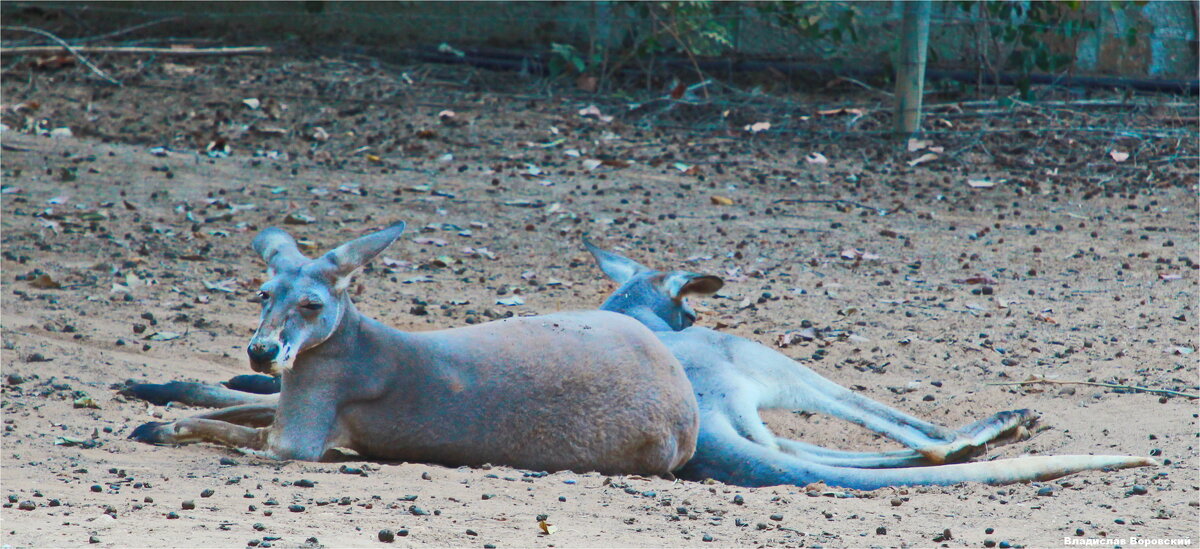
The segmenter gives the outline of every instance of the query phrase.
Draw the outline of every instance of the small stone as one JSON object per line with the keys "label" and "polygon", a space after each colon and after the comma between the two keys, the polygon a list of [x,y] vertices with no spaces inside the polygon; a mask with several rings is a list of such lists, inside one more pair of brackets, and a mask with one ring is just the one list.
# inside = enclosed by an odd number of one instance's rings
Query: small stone
{"label": "small stone", "polygon": [[769,518],[774,521],[782,521],[784,517],[782,514],[771,514]]}
{"label": "small stone", "polygon": [[877,527],[875,531],[876,535],[886,535],[887,531],[886,527],[882,526],[878,527]]}
{"label": "small stone", "polygon": [[1011,543],[1005,540],[1001,540],[1003,541],[1000,541],[998,547],[1001,549],[1008,549],[1012,547]]}
{"label": "small stone", "polygon": [[471,529],[467,529],[465,532],[466,535],[471,536],[478,536],[477,532]]}
{"label": "small stone", "polygon": [[395,534],[392,530],[388,529],[381,529],[378,533],[378,537],[379,541],[386,543],[392,543],[395,539]]}
{"label": "small stone", "polygon": [[186,500],[182,502],[181,506],[183,510],[194,510],[196,506],[193,500]]}
{"label": "small stone", "polygon": [[202,498],[208,498],[215,494],[215,491],[212,489],[205,489],[200,494]]}
{"label": "small stone", "polygon": [[990,539],[986,539],[983,543],[984,547],[989,548],[995,547],[996,546],[996,542],[995,541]]}
{"label": "small stone", "polygon": [[1052,496],[1054,492],[1054,486],[1043,486],[1038,490],[1036,494],[1037,496],[1046,497]]}
{"label": "small stone", "polygon": [[424,480],[431,480],[431,475],[427,472],[423,472],[421,475],[421,479]]}
{"label": "small stone", "polygon": [[705,542],[710,542],[714,541],[714,537],[708,534],[704,534],[702,537],[702,541]]}
{"label": "small stone", "polygon": [[566,502],[567,500],[568,499],[564,496],[559,496],[558,499],[558,501],[562,502]]}
{"label": "small stone", "polygon": [[153,503],[154,501],[152,497],[150,496],[145,496],[143,500],[144,503]]}
{"label": "small stone", "polygon": [[493,494],[488,494],[484,493],[486,494],[482,494],[482,500],[488,500],[493,498],[496,496]]}
{"label": "small stone", "polygon": [[103,488],[99,485],[92,485],[89,489],[93,492],[98,493],[103,491]]}
{"label": "small stone", "polygon": [[732,501],[735,505],[742,505],[745,503],[744,498],[741,494],[736,494],[738,495],[735,495]]}
{"label": "small stone", "polygon": [[429,515],[429,512],[415,505],[409,507],[409,511],[412,515],[417,516],[424,516]]}
{"label": "small stone", "polygon": [[26,511],[30,511],[36,509],[36,504],[31,501],[27,500],[19,503],[18,509]]}
{"label": "small stone", "polygon": [[406,529],[401,529],[396,532],[397,537],[405,537],[409,535],[409,531]]}
{"label": "small stone", "polygon": [[989,527],[985,529],[985,534],[989,534],[987,535],[993,534],[995,530],[991,527]]}
{"label": "small stone", "polygon": [[100,538],[94,535],[90,536],[89,537],[89,543],[92,544],[97,544],[101,542]]}
{"label": "small stone", "polygon": [[257,523],[253,524],[252,528],[257,531],[262,531],[266,528],[264,524],[262,523]]}
{"label": "small stone", "polygon": [[310,488],[315,487],[315,482],[311,480],[307,479],[301,479],[294,482],[293,485],[299,487]]}
{"label": "small stone", "polygon": [[219,459],[219,464],[225,466],[234,466],[239,464],[239,462],[232,458],[228,457],[223,457]]}
{"label": "small stone", "polygon": [[1145,495],[1148,493],[1148,489],[1144,486],[1135,484],[1131,488],[1127,493],[1127,495]]}
{"label": "small stone", "polygon": [[296,513],[304,512],[306,510],[305,506],[293,504],[288,507],[289,511]]}
{"label": "small stone", "polygon": [[893,498],[890,500],[890,504],[894,507],[898,507],[902,505],[903,501],[901,498]]}
{"label": "small stone", "polygon": [[173,511],[172,512],[168,512],[166,516],[168,520],[169,519],[177,519],[181,516],[179,514]]}

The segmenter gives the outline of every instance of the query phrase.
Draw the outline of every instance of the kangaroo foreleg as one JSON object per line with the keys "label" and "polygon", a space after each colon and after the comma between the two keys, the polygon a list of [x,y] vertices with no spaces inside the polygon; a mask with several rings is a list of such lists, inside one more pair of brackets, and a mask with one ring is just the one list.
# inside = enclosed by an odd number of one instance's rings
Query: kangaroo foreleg
{"label": "kangaroo foreleg", "polygon": [[775,441],[781,451],[792,456],[815,463],[832,466],[873,469],[880,468],[896,468],[934,465],[929,459],[915,450],[910,449],[876,452],[860,452],[831,449],[777,436]]}
{"label": "kangaroo foreleg", "polygon": [[121,394],[150,402],[154,404],[163,405],[173,402],[192,406],[214,408],[223,408],[240,405],[276,402],[278,397],[274,394],[258,394],[234,390],[222,386],[191,382],[170,382],[163,384],[134,384],[122,390]]}
{"label": "kangaroo foreleg", "polygon": [[235,448],[254,450],[266,450],[267,428],[253,428],[222,421],[197,417],[191,417],[168,423],[152,422],[141,425],[132,432],[129,438],[142,442],[154,444],[179,444],[199,442],[207,442]]}

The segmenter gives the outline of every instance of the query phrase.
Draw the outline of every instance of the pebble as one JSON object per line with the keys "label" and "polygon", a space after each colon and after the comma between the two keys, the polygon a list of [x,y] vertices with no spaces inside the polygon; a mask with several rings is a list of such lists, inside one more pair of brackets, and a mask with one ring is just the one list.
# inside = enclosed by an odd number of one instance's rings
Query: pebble
{"label": "pebble", "polygon": [[219,464],[225,466],[234,466],[239,464],[238,460],[228,457],[223,457],[219,459]]}
{"label": "pebble", "polygon": [[182,502],[181,506],[183,510],[194,510],[196,506],[193,500],[186,500]]}
{"label": "pebble", "polygon": [[415,505],[412,505],[409,510],[412,515],[419,516],[425,516],[430,514],[423,509]]}
{"label": "pebble", "polygon": [[875,531],[876,535],[886,535],[887,533],[887,528],[883,526],[878,526]]}
{"label": "pebble", "polygon": [[101,542],[100,538],[98,536],[92,535],[93,536],[89,536],[89,543],[92,544],[97,544]]}
{"label": "pebble", "polygon": [[772,520],[777,521],[782,521],[784,517],[782,514],[773,514],[768,517]]}
{"label": "pebble", "polygon": [[251,527],[255,530],[258,531],[262,531],[266,528],[264,524],[262,523],[256,523]]}
{"label": "pebble", "polygon": [[166,516],[168,520],[169,519],[177,519],[181,516],[179,514],[173,511],[172,512],[168,512]]}
{"label": "pebble", "polygon": [[990,539],[986,539],[983,543],[984,547],[989,548],[995,547],[996,546],[996,542],[995,541]]}
{"label": "pebble", "polygon": [[311,480],[307,479],[301,479],[294,482],[293,485],[299,487],[310,488],[315,487],[315,482]]}
{"label": "pebble", "polygon": [[401,529],[396,532],[397,537],[405,537],[409,535],[409,531],[406,529]]}
{"label": "pebble", "polygon": [[1012,547],[1012,545],[1009,541],[1002,540],[999,544],[999,548],[1002,549],[1008,549]]}
{"label": "pebble", "polygon": [[745,503],[744,498],[742,495],[739,494],[734,496],[732,502],[737,505],[742,505]]}
{"label": "pebble", "polygon": [[344,474],[359,475],[364,471],[360,468],[347,466],[348,465],[343,465],[339,467],[339,472]]}
{"label": "pebble", "polygon": [[890,504],[894,507],[898,507],[902,505],[903,501],[901,498],[893,498],[890,500]]}
{"label": "pebble", "polygon": [[1127,493],[1127,495],[1145,495],[1148,493],[1148,489],[1144,486],[1135,484],[1131,488]]}
{"label": "pebble", "polygon": [[989,535],[994,533],[994,528],[990,527],[989,527],[985,529],[985,534],[987,534]]}
{"label": "pebble", "polygon": [[213,489],[205,489],[200,494],[202,498],[206,498],[210,497],[216,493]]}
{"label": "pebble", "polygon": [[395,539],[395,534],[392,530],[388,529],[381,529],[378,533],[378,537],[379,541],[386,543],[392,543]]}
{"label": "pebble", "polygon": [[1054,486],[1043,486],[1038,490],[1036,494],[1037,496],[1046,497],[1052,496],[1054,492]]}
{"label": "pebble", "polygon": [[471,529],[467,529],[465,532],[466,535],[471,536],[478,536],[477,532]]}
{"label": "pebble", "polygon": [[424,480],[431,480],[431,475],[427,472],[423,472],[420,477]]}
{"label": "pebble", "polygon": [[704,534],[702,537],[702,541],[705,542],[710,542],[714,541],[714,537],[708,534]]}
{"label": "pebble", "polygon": [[288,507],[289,511],[296,513],[304,512],[306,508],[302,505],[293,504]]}
{"label": "pebble", "polygon": [[98,493],[103,491],[103,488],[99,485],[93,485],[90,487],[90,491]]}
{"label": "pebble", "polygon": [[19,503],[18,509],[22,510],[29,511],[36,509],[36,504],[31,501],[27,500]]}

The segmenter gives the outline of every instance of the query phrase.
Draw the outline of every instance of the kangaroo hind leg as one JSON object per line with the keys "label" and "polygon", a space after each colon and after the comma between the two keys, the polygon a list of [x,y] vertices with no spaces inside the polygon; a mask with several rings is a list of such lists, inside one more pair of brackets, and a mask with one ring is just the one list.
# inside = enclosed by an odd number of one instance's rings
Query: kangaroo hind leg
{"label": "kangaroo hind leg", "polygon": [[266,429],[249,427],[218,420],[195,417],[190,417],[167,423],[159,422],[150,422],[137,427],[130,435],[130,439],[152,444],[179,444],[199,442],[207,442],[237,448],[260,451],[266,449]]}
{"label": "kangaroo hind leg", "polygon": [[247,404],[270,403],[277,401],[278,397],[274,394],[259,394],[235,390],[220,386],[193,382],[180,382],[176,381],[162,384],[132,384],[119,392],[124,395],[147,401],[153,404],[164,405],[173,402],[193,406],[211,408],[222,408]]}

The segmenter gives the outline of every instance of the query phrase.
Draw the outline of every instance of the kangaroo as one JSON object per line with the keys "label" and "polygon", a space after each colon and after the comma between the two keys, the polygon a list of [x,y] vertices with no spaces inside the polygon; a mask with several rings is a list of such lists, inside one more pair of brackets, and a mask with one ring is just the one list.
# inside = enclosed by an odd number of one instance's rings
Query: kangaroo
{"label": "kangaroo", "polygon": [[[629,315],[650,328],[683,364],[700,406],[701,424],[696,454],[676,476],[694,480],[710,478],[729,484],[757,486],[786,484],[803,485],[820,481],[845,488],[868,489],[901,485],[943,485],[974,481],[994,484],[1034,480],[1046,480],[1086,470],[1157,465],[1154,459],[1136,457],[1072,455],[1016,458],[989,462],[945,464],[968,459],[986,449],[987,444],[1019,435],[1037,419],[1030,410],[1005,411],[955,431],[933,425],[848,390],[777,351],[744,338],[693,325],[697,317],[686,298],[715,294],[723,285],[721,278],[682,271],[660,272],[584,240],[585,248],[595,257],[602,271],[620,285],[599,309]],[[881,452],[854,452],[829,449],[773,435],[761,419],[759,409],[784,408],[828,414],[861,425],[908,446],[908,450]]]}
{"label": "kangaroo", "polygon": [[291,236],[277,228],[263,230],[252,245],[268,265],[269,280],[260,289],[261,321],[247,349],[252,370],[280,378],[279,395],[252,395],[221,388],[205,395],[223,395],[238,406],[168,423],[147,423],[135,429],[130,438],[154,444],[209,442],[255,451],[273,458],[315,461],[332,458],[335,450],[347,449],[369,458],[439,463],[454,466],[494,463],[535,470],[596,471],[607,474],[650,474],[668,476],[692,457],[698,430],[698,407],[681,365],[647,328],[627,316],[600,310],[514,318],[457,329],[409,333],[390,328],[358,312],[347,290],[352,274],[390,246],[405,230],[402,222],[341,245],[317,259],[305,258]]}
{"label": "kangaroo", "polygon": [[[695,456],[675,475],[690,480],[714,479],[732,485],[757,486],[787,484],[804,485],[819,481],[848,488],[867,489],[905,485],[943,485],[974,481],[994,484],[1049,479],[1088,470],[1157,465],[1153,459],[1123,456],[1067,456],[1027,457],[978,463],[961,463],[987,450],[987,446],[1022,437],[1038,418],[1029,410],[1004,411],[954,431],[929,423],[852,392],[774,350],[744,338],[693,325],[697,317],[686,298],[714,294],[725,284],[720,278],[682,271],[659,272],[615,253],[600,249],[585,239],[584,244],[604,272],[620,285],[600,308],[630,316],[650,328],[684,366],[700,407],[700,431]],[[776,436],[763,423],[758,410],[771,408],[797,409],[828,414],[860,424],[903,444],[909,449],[880,452],[858,452],[830,449]],[[133,385],[125,391],[132,396],[163,404],[170,401],[209,407],[244,404],[200,416],[239,422],[270,423],[269,408],[257,403],[270,402],[276,395],[252,394],[262,382],[239,376],[221,387],[185,382]]]}

